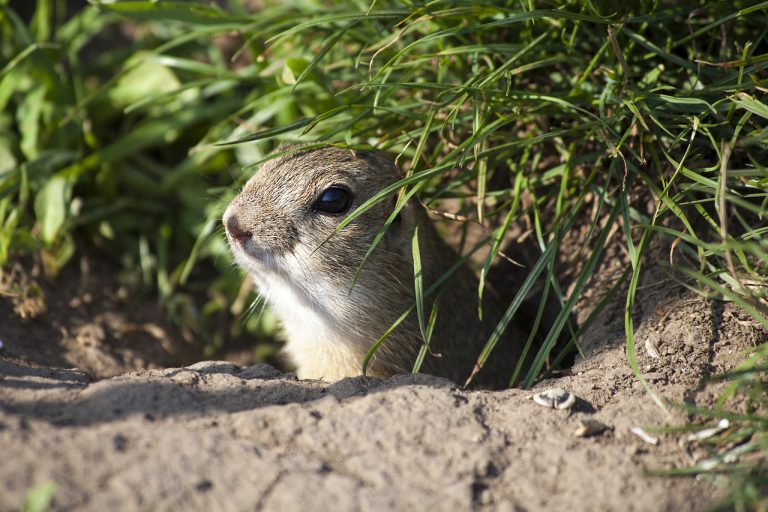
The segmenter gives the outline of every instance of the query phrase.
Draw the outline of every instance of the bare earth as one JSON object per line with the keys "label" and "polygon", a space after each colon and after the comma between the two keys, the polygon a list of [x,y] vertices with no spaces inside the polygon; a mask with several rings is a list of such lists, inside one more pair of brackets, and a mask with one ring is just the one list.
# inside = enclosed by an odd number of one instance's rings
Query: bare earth
{"label": "bare earth", "polygon": [[[685,441],[687,434],[653,433],[659,444],[648,444],[630,432],[630,428],[685,424],[687,413],[671,405],[667,414],[655,404],[632,374],[626,361],[621,302],[602,315],[583,341],[587,358],[579,361],[568,376],[538,384],[536,390],[557,386],[579,397],[571,411],[550,410],[531,401],[532,391],[465,391],[450,382],[430,376],[401,376],[385,381],[360,377],[332,384],[300,380],[265,365],[243,367],[215,360],[180,368],[140,370],[136,368],[162,365],[163,357],[136,356],[127,345],[122,353],[109,352],[115,333],[101,325],[102,349],[69,334],[101,318],[98,311],[81,314],[86,304],[66,302],[25,323],[13,315],[10,299],[0,302],[0,339],[6,344],[0,355],[0,510],[19,510],[33,487],[51,481],[57,485],[51,506],[56,510],[528,510],[596,510],[679,511],[712,509],[724,495],[724,487],[711,479],[652,477],[646,471],[690,466],[704,452]],[[748,349],[767,338],[736,308],[696,297],[658,273],[644,282],[635,320],[640,367],[655,390],[670,400],[705,405],[712,402],[718,388],[700,386],[701,379],[734,366]],[[606,430],[584,438],[575,434],[585,420],[596,420]],[[99,380],[95,378],[121,367],[124,374]],[[658,357],[648,355],[646,344],[657,347]],[[81,366],[89,370],[58,369],[53,366]],[[108,358],[108,369],[93,362]]]}

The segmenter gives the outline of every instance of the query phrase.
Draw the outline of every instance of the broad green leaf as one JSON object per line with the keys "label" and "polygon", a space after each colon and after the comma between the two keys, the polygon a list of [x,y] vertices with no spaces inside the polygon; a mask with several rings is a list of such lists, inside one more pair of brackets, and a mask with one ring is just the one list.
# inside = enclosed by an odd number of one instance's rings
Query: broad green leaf
{"label": "broad green leaf", "polygon": [[54,481],[49,481],[44,483],[37,485],[28,491],[24,503],[23,512],[45,512],[49,510],[50,504],[53,497],[58,486]]}
{"label": "broad green leaf", "polygon": [[57,176],[48,180],[40,191],[36,194],[34,207],[40,230],[40,234],[43,241],[47,246],[53,244],[60,235],[60,231],[66,220],[71,198],[72,189],[70,180],[64,177]]}
{"label": "broad green leaf", "polygon": [[17,116],[21,134],[21,149],[25,156],[30,160],[34,159],[37,155],[40,149],[39,144],[39,139],[41,128],[41,116],[45,104],[44,102],[47,92],[46,88],[42,85],[39,85],[25,94],[24,99],[17,111]]}
{"label": "broad green leaf", "polygon": [[110,89],[108,94],[111,100],[118,106],[125,107],[139,101],[145,100],[150,97],[158,96],[175,91],[182,85],[174,73],[158,59],[152,57],[148,54],[138,54],[132,58],[139,60],[139,64],[129,68],[127,72],[120,77],[114,87]]}

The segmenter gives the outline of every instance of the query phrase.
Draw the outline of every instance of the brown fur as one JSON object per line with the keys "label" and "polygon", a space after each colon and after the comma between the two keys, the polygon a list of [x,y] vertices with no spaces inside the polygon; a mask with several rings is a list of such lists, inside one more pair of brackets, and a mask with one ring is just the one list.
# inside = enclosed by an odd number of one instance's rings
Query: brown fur
{"label": "brown fur", "polygon": [[[328,148],[308,151],[300,150],[265,163],[228,207],[223,223],[249,233],[247,241],[238,241],[227,233],[236,261],[250,273],[284,325],[287,338],[285,352],[296,365],[299,377],[335,379],[361,373],[364,355],[405,310],[415,303],[411,241],[414,228],[418,226],[425,290],[457,261],[458,255],[439,237],[423,207],[415,200],[406,205],[366,263],[351,291],[349,287],[372,241],[392,211],[394,200],[382,201],[334,235],[334,231],[344,215],[323,215],[310,208],[318,196],[330,185],[344,185],[354,193],[351,211],[398,178],[398,170],[386,155],[376,152]],[[464,266],[452,276],[439,296],[437,326],[422,370],[463,383],[470,374],[477,357],[504,310],[491,291],[486,292],[483,323],[477,318],[477,278]],[[410,371],[423,343],[415,311],[381,344],[368,373],[385,377]],[[487,364],[475,379],[483,387],[502,387],[507,383],[525,338],[515,326],[511,324]],[[432,297],[426,306],[427,316],[431,308]]]}

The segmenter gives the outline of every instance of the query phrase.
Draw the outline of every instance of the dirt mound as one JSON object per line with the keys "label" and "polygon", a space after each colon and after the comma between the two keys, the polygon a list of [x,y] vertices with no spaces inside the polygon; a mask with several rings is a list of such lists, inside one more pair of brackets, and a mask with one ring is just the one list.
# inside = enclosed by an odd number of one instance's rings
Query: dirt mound
{"label": "dirt mound", "polygon": [[[687,434],[659,433],[648,427],[684,424],[689,418],[681,407],[659,408],[630,370],[625,353],[622,304],[609,306],[583,338],[585,354],[565,377],[540,383],[534,391],[463,391],[451,382],[426,375],[396,377],[387,381],[360,377],[333,383],[302,381],[265,365],[240,367],[228,362],[205,362],[182,368],[131,371],[138,358],[124,357],[123,375],[99,381],[86,371],[53,367],[73,360],[49,361],[36,352],[55,354],[63,346],[55,330],[32,328],[6,312],[0,333],[7,346],[0,354],[0,446],[6,462],[0,465],[0,510],[18,510],[37,485],[54,482],[53,510],[164,510],[173,509],[260,510],[617,510],[701,510],[713,507],[725,492],[712,479],[650,477],[646,471],[690,466],[701,455],[686,440]],[[648,276],[641,284],[635,318],[638,361],[648,381],[661,396],[678,403],[709,405],[716,395],[717,386],[702,386],[704,378],[735,366],[750,348],[767,340],[766,333],[735,307],[697,297],[660,274]],[[563,388],[578,397],[569,410],[547,409],[530,399],[536,391],[552,387]],[[89,311],[65,301],[77,318],[87,318]],[[650,444],[631,431],[642,426],[656,444]],[[578,310],[581,322],[589,307]]]}
{"label": "dirt mound", "polygon": [[[402,510],[421,508],[437,510],[701,510],[715,492],[711,483],[644,477],[644,468],[681,463],[679,446],[669,437],[656,446],[647,445],[628,431],[633,426],[659,423],[663,419],[658,408],[633,384],[606,399],[604,383],[633,382],[627,369],[613,368],[608,350],[578,369],[580,373],[557,382],[580,397],[571,411],[548,410],[532,402],[530,391],[464,392],[448,381],[428,376],[404,376],[385,381],[363,378],[347,379],[331,385],[298,380],[264,365],[241,368],[222,362],[205,362],[186,368],[137,372],[92,383],[86,374],[72,370],[43,370],[2,363],[0,438],[6,460],[15,462],[0,466],[4,508],[19,509],[29,488],[48,480],[57,483],[53,506],[61,510],[209,509],[238,510]],[[584,419],[599,421],[608,429],[592,437],[577,437],[575,433]]]}

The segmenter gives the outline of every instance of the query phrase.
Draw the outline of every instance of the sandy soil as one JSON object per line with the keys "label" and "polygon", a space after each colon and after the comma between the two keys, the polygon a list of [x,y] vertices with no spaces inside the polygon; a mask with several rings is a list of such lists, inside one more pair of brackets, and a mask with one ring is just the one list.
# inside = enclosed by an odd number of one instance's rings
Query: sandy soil
{"label": "sandy soil", "polygon": [[[141,345],[118,344],[123,352],[115,352],[108,327],[96,347],[71,334],[101,317],[81,301],[49,301],[47,312],[25,322],[13,313],[13,301],[0,299],[0,338],[6,346],[0,353],[0,504],[1,510],[19,510],[32,487],[52,480],[57,485],[51,507],[56,510],[412,510],[707,510],[723,498],[723,487],[711,479],[651,477],[645,471],[689,466],[703,453],[681,433],[652,433],[659,444],[648,444],[629,431],[633,428],[683,424],[689,417],[677,406],[664,413],[649,397],[626,364],[621,302],[601,316],[583,340],[586,354],[565,377],[540,383],[534,391],[463,391],[451,382],[429,376],[401,376],[385,381],[360,377],[333,383],[302,381],[265,365],[241,367],[228,362],[208,361],[181,368],[161,369],[174,348],[167,346],[154,356]],[[638,359],[649,383],[668,400],[704,405],[712,402],[718,388],[700,385],[703,378],[734,366],[749,348],[768,339],[744,314],[730,306],[696,297],[657,271],[643,281],[636,315]],[[535,391],[555,386],[577,395],[576,406],[566,411],[544,408],[530,400]],[[585,437],[576,433],[588,421],[601,431]],[[124,374],[99,380],[95,377],[121,368]],[[116,314],[131,315],[115,301]],[[100,355],[111,363],[99,367]],[[589,310],[580,308],[580,321]],[[59,368],[74,365],[88,370]],[[158,369],[135,370],[147,365]]]}

